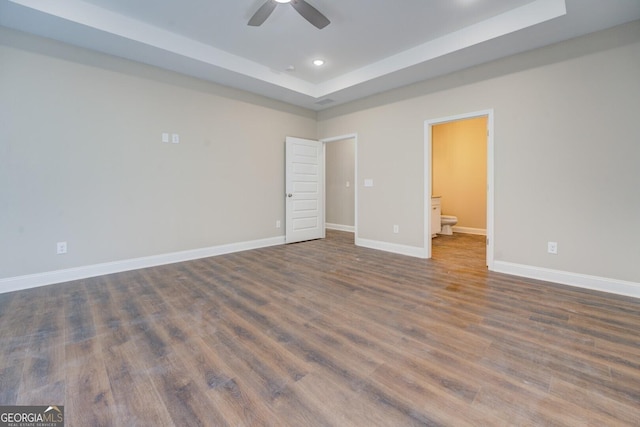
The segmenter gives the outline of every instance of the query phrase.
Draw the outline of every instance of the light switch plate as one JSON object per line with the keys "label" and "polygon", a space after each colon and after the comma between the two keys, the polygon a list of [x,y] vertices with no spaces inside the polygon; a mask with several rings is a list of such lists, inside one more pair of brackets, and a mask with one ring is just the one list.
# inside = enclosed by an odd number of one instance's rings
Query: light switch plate
{"label": "light switch plate", "polygon": [[364,187],[373,187],[374,183],[373,185],[373,179],[365,179],[364,182]]}

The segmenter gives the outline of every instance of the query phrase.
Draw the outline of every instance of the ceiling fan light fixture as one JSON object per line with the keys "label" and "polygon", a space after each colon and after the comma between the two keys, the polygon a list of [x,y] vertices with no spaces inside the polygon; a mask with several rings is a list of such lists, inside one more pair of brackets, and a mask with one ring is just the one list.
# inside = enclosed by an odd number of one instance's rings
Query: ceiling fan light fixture
{"label": "ceiling fan light fixture", "polygon": [[249,26],[261,26],[279,4],[290,4],[301,16],[318,29],[322,29],[331,23],[321,12],[320,12],[304,0],[266,0],[263,4],[254,14],[250,19],[248,23]]}

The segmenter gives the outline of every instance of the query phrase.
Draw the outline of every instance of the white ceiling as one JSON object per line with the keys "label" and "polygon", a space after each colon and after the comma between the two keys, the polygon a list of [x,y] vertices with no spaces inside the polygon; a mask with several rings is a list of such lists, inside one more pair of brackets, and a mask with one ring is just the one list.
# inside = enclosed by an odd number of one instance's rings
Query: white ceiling
{"label": "white ceiling", "polygon": [[[634,20],[640,19],[640,0],[339,0],[306,0],[331,20],[331,24],[320,31],[301,17],[290,5],[280,5],[261,27],[248,27],[246,22],[266,0],[0,0],[0,25],[32,33],[95,50],[161,67],[308,108],[318,110],[534,48],[557,42]],[[320,57],[327,62],[323,67],[314,67],[311,61]]]}

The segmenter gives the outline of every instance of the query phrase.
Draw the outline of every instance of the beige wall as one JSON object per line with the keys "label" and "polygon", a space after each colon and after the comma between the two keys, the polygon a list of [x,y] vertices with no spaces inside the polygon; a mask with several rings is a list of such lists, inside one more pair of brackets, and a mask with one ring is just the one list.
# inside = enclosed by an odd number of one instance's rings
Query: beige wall
{"label": "beige wall", "polygon": [[[282,235],[284,229],[275,229],[276,220],[284,221],[284,138],[289,135],[316,139],[316,113],[164,71],[0,28],[0,278],[10,277],[265,238]],[[161,132],[179,133],[181,144],[161,143]],[[68,241],[68,254],[59,256],[54,254],[57,241]]]}
{"label": "beige wall", "polygon": [[473,228],[477,231],[486,230],[487,146],[487,116],[433,125],[432,130],[432,194],[441,196],[442,213],[448,215],[455,215],[458,219],[457,227]]}
{"label": "beige wall", "polygon": [[[637,125],[640,78],[640,22],[518,55],[323,111],[319,114],[152,68],[0,28],[0,278],[22,275],[283,235],[273,224],[284,217],[282,194],[284,178],[283,141],[286,135],[314,138],[358,133],[359,238],[414,247],[424,247],[424,120],[490,109],[495,112],[495,260],[640,283],[637,255],[640,251],[640,194],[636,188],[640,178],[640,129]],[[180,133],[182,144],[162,144],[159,135],[164,131]],[[67,240],[70,253],[56,257],[55,241]],[[558,241],[559,255],[546,254],[546,242]],[[363,179],[374,179],[375,187],[363,188]],[[392,224],[400,225],[400,233],[393,234]]]}
{"label": "beige wall", "polygon": [[[640,193],[637,188],[640,181],[640,129],[638,123],[640,87],[640,21],[505,59],[331,109],[319,114],[320,138],[357,131],[359,180],[358,230],[360,238],[420,247],[424,245],[424,121],[490,109],[494,109],[495,181],[495,260],[510,263],[640,283],[637,259],[640,251]],[[547,253],[547,241],[558,241],[559,253],[555,256]],[[363,178],[374,178],[374,188],[363,188]],[[400,233],[393,235],[392,224],[400,224]]]}
{"label": "beige wall", "polygon": [[354,192],[355,184],[354,180],[355,172],[355,139],[348,139],[325,143],[326,151],[326,222],[330,224],[353,227],[355,215],[355,196]]}

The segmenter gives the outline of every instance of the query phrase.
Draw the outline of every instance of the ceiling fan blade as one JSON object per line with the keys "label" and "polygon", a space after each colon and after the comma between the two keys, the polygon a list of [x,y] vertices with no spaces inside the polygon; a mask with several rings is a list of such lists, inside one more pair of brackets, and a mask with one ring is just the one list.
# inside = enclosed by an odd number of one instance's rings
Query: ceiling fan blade
{"label": "ceiling fan blade", "polygon": [[278,4],[273,0],[267,0],[255,13],[251,18],[248,23],[249,26],[258,26],[262,25],[265,21],[271,14]]}
{"label": "ceiling fan blade", "polygon": [[326,27],[330,22],[325,16],[312,6],[303,0],[292,0],[291,5],[295,8],[298,13],[313,25],[319,29]]}

